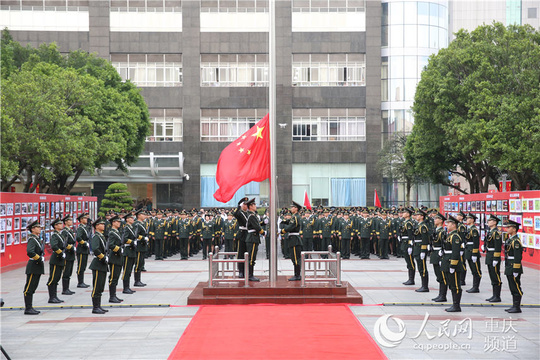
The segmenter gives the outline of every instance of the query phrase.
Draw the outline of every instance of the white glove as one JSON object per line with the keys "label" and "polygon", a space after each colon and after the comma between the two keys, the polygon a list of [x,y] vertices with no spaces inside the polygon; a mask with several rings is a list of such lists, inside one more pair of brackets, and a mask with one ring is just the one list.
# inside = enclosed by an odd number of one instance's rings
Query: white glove
{"label": "white glove", "polygon": [[107,256],[105,256],[105,263],[108,263],[109,259],[109,257]]}
{"label": "white glove", "polygon": [[411,255],[412,254],[412,250],[414,250],[410,247],[407,249],[408,255]]}
{"label": "white glove", "polygon": [[124,251],[124,249],[122,248],[120,248],[120,255],[122,255]]}
{"label": "white glove", "polygon": [[268,218],[267,220],[266,218],[264,221],[265,224],[268,224],[269,222]]}
{"label": "white glove", "polygon": [[138,243],[138,240],[135,240],[134,243],[135,248],[136,247]]}
{"label": "white glove", "polygon": [[423,252],[420,253],[420,257],[423,261],[425,258],[426,254]]}
{"label": "white glove", "polygon": [[493,268],[494,266],[495,268],[498,263],[498,261],[494,260],[492,264],[493,264]]}
{"label": "white glove", "polygon": [[449,270],[452,275],[455,271],[455,269],[454,268],[450,268],[450,270]]}
{"label": "white glove", "polygon": [[443,264],[441,263],[443,262],[439,261],[439,267]]}
{"label": "white glove", "polygon": [[431,246],[429,243],[427,246],[427,250],[430,251],[431,250]]}
{"label": "white glove", "polygon": [[482,253],[483,252],[485,251],[485,247],[483,243],[481,246]]}
{"label": "white glove", "polygon": [[66,257],[65,253],[62,253],[62,258],[64,259]]}
{"label": "white glove", "polygon": [[460,256],[463,256],[464,252],[465,251],[460,251]]}
{"label": "white glove", "polygon": [[520,274],[514,272],[513,275],[515,278]]}
{"label": "white glove", "polygon": [[439,250],[438,255],[441,257],[443,257],[444,253],[443,250]]}
{"label": "white glove", "polygon": [[472,256],[471,258],[474,264],[477,260],[477,257],[476,256]]}
{"label": "white glove", "polygon": [[150,240],[149,239],[147,235],[144,239],[146,241]]}

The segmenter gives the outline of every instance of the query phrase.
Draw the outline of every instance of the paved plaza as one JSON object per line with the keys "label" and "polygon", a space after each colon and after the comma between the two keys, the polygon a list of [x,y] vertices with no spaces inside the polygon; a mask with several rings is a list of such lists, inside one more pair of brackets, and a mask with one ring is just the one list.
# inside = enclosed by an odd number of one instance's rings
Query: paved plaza
{"label": "paved plaza", "polygon": [[[49,305],[46,284],[48,274],[43,276],[34,298],[34,306],[43,312],[38,316],[23,316],[23,310],[10,310],[9,307],[23,307],[22,290],[25,278],[24,267],[1,273],[1,295],[5,302],[1,315],[1,344],[12,359],[167,359],[199,307],[187,305],[187,297],[199,281],[208,281],[207,264],[199,254],[187,261],[179,261],[179,255],[164,261],[149,260],[141,280],[149,285],[143,288],[132,288],[137,291],[134,295],[118,294],[124,301],[121,308],[108,306],[108,292],[104,293],[102,304],[111,311],[105,315],[91,314],[91,289],[76,289],[72,283],[71,289],[77,292],[73,296],[58,295],[66,302],[60,305],[74,308],[39,308]],[[420,286],[418,274],[415,286],[402,286],[407,277],[404,260],[393,257],[389,260],[377,260],[350,259],[342,261],[343,280],[351,283],[364,297],[364,306],[351,306],[352,310],[362,324],[378,342],[385,354],[391,359],[540,359],[540,307],[527,307],[526,304],[540,304],[540,270],[525,267],[522,281],[524,293],[522,313],[509,315],[503,309],[510,307],[511,298],[505,278],[503,280],[502,303],[492,306],[483,299],[492,296],[485,265],[480,294],[464,294],[462,300],[462,313],[449,314],[443,310],[450,305],[433,305],[431,299],[437,296],[435,276],[430,272],[430,293],[417,293],[413,291]],[[254,274],[263,277],[268,274],[268,263],[262,250]],[[293,275],[293,269],[291,261],[279,259],[279,275]],[[471,288],[472,278],[469,272],[465,289]],[[91,272],[86,272],[85,283],[91,283]],[[264,359],[264,354],[259,354],[250,359]],[[362,359],[362,349],[358,348],[358,358]],[[211,346],[219,346],[219,337]],[[260,341],[264,341],[264,334],[260,334]],[[327,346],[333,346],[330,338]]]}

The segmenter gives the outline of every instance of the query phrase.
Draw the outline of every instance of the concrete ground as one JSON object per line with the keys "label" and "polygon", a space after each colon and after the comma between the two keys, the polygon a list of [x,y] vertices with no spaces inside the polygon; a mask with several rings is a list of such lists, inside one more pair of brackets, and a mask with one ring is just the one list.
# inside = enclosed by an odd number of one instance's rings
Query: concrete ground
{"label": "concrete ground", "polygon": [[[187,261],[180,261],[179,256],[163,261],[148,260],[142,279],[149,286],[134,289],[138,292],[131,295],[117,294],[126,301],[121,304],[135,307],[111,308],[107,315],[95,315],[91,313],[90,289],[77,289],[72,281],[71,289],[77,292],[71,296],[58,295],[66,306],[86,305],[84,308],[44,308],[38,316],[25,316],[22,310],[10,310],[9,307],[23,307],[22,291],[25,279],[24,267],[1,273],[1,295],[5,302],[1,315],[1,344],[12,359],[166,359],[173,349],[199,307],[187,305],[187,297],[199,281],[207,281],[207,263],[200,254]],[[369,260],[350,259],[342,261],[343,280],[348,281],[364,296],[364,304],[369,306],[350,306],[353,312],[378,343],[389,359],[443,359],[450,358],[477,359],[540,359],[540,307],[524,307],[522,314],[507,314],[501,304],[492,306],[484,300],[492,295],[485,265],[480,294],[464,294],[462,300],[462,312],[450,314],[443,310],[450,305],[435,305],[430,299],[436,296],[438,286],[430,268],[430,293],[417,293],[413,290],[419,287],[419,276],[416,286],[403,286],[407,274],[404,260],[393,257],[389,260]],[[524,293],[523,304],[540,304],[540,271],[526,267],[522,280]],[[48,306],[47,274],[42,277],[34,299],[34,307]],[[256,267],[256,275],[268,275],[268,263],[261,246]],[[292,264],[290,260],[279,259],[279,275],[292,275]],[[503,277],[502,304],[509,304],[512,298]],[[109,305],[107,290],[104,294],[102,305]],[[469,272],[465,289],[469,288],[473,279]],[[85,282],[91,283],[91,273],[87,272]],[[251,359],[265,359],[262,354]],[[359,360],[363,350],[358,349]]]}

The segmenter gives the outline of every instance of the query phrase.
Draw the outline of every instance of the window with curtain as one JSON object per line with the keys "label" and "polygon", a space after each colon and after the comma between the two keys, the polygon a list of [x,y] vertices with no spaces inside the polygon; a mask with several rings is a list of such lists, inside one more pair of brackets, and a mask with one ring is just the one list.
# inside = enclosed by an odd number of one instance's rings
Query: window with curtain
{"label": "window with curtain", "polygon": [[268,56],[265,54],[201,54],[201,86],[206,87],[263,87],[268,86],[269,82],[268,73]]}
{"label": "window with curtain", "polygon": [[123,81],[129,80],[138,86],[145,87],[173,87],[182,86],[182,54],[111,54],[111,62],[121,76]]}
{"label": "window with curtain", "polygon": [[230,201],[225,204],[217,201],[213,196],[219,187],[215,179],[215,176],[201,176],[201,207],[236,207],[241,198],[246,196],[251,198],[255,197],[257,204],[259,204],[260,190],[260,183],[256,182],[251,182],[241,187]]}
{"label": "window with curtain", "polygon": [[359,53],[355,54],[293,54],[292,67],[292,86],[365,86],[365,55]]}
{"label": "window with curtain", "polygon": [[183,141],[183,130],[182,109],[149,109],[150,117],[150,132],[146,139],[147,142],[168,141]]}
{"label": "window with curtain", "polygon": [[268,113],[267,109],[201,109],[201,136],[201,141],[206,142],[229,142],[234,140],[244,133]]}
{"label": "window with curtain", "polygon": [[365,109],[293,109],[292,130],[293,128],[293,141],[365,141],[365,130],[366,126]]}
{"label": "window with curtain", "polygon": [[349,207],[352,206],[366,206],[366,182],[365,178],[331,178],[331,206]]}

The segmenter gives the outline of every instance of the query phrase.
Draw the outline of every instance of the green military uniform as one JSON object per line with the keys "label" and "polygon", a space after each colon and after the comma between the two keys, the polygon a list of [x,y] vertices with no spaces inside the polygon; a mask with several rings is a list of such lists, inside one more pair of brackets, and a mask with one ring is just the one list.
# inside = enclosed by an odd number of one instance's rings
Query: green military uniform
{"label": "green military uniform", "polygon": [[[41,313],[33,308],[33,295],[39,284],[41,275],[44,274],[44,252],[41,241],[39,240],[37,236],[31,233],[28,237],[27,248],[27,255],[29,258],[25,271],[26,277],[26,281],[23,293],[25,305],[25,314],[30,315],[36,315]],[[28,230],[31,231],[33,227],[38,227],[39,225],[37,220],[28,226]]]}
{"label": "green military uniform", "polygon": [[135,262],[134,274],[135,280],[134,286],[142,287],[147,285],[141,282],[141,273],[144,268],[145,262],[145,254],[149,251],[148,246],[148,235],[147,228],[143,222],[139,220],[136,220],[133,225],[135,236],[135,250],[137,254]]}
{"label": "green military uniform", "polygon": [[[138,255],[135,249],[135,232],[132,225],[126,223],[124,227],[123,232],[122,243],[124,248],[123,255],[124,255],[123,260],[124,261],[122,278],[123,284],[123,294],[131,294],[136,292],[130,288],[130,280],[131,274],[134,268],[135,262]],[[125,217],[134,216],[129,214]]]}
{"label": "green military uniform", "polygon": [[201,231],[203,251],[203,260],[207,259],[208,254],[213,251],[212,246],[212,242],[214,238],[215,234],[215,229],[214,231],[215,224],[213,220],[208,219],[202,222],[202,227]]}
{"label": "green military uniform", "polygon": [[[415,291],[420,292],[429,292],[428,282],[429,280],[429,274],[426,263],[429,241],[429,230],[426,222],[424,220],[419,223],[415,231],[415,237],[413,251],[413,255],[416,261],[419,274],[421,278],[422,284],[421,288],[420,288]],[[423,215],[425,220],[426,214],[421,210],[419,210],[419,214]]]}
{"label": "green military uniform", "polygon": [[[513,306],[505,311],[509,313],[521,313],[520,305],[523,294],[521,287],[521,276],[523,272],[522,261],[523,247],[517,234],[507,239],[505,246],[505,273],[513,299]],[[509,220],[509,226],[516,226],[516,232],[520,224],[516,222]]]}
{"label": "green military uniform", "polygon": [[[59,303],[64,301],[58,299],[57,294],[57,289],[58,283],[62,275],[62,273],[65,263],[64,241],[59,232],[55,230],[51,237],[50,241],[50,245],[53,252],[49,261],[50,267],[50,271],[49,278],[47,283],[49,294],[49,303]],[[62,221],[60,219],[56,219],[51,225],[53,227],[55,223],[59,223]]]}
{"label": "green military uniform", "polygon": [[[259,281],[259,279],[254,276],[254,267],[256,260],[258,249],[260,242],[260,235],[265,233],[261,226],[258,216],[255,212],[248,210],[247,213],[247,235],[245,239],[245,246],[248,253],[249,263],[249,281]],[[249,208],[250,203],[254,202],[254,199],[253,199],[247,203]]]}
{"label": "green military uniform", "polygon": [[[440,226],[436,228],[434,233],[432,237],[432,241],[431,245],[432,249],[430,256],[430,262],[433,266],[434,272],[436,276],[436,280],[439,284],[439,295],[431,300],[438,302],[446,302],[447,300],[446,296],[448,287],[447,280],[444,273],[441,269],[442,260],[444,253],[443,246],[446,240],[446,232],[443,226]],[[444,221],[447,219],[439,213],[436,216],[440,217]]]}
{"label": "green military uniform", "polygon": [[[479,249],[480,245],[480,235],[478,230],[474,224],[468,228],[466,237],[465,250],[463,258],[468,262],[470,268],[473,275],[473,287],[466,291],[469,293],[479,293],[479,287],[482,275],[480,262],[480,258],[481,258]],[[473,219],[477,219],[474,215],[470,214],[466,217],[472,217]]]}
{"label": "green military uniform", "polygon": [[370,259],[370,239],[372,234],[373,224],[373,218],[367,217],[363,217],[360,222],[361,228],[360,227],[361,250],[361,254],[360,259]]}
{"label": "green military uniform", "polygon": [[[463,271],[463,267],[461,263],[461,256],[460,254],[462,241],[458,232],[455,230],[448,235],[447,239],[443,244],[443,253],[444,251],[441,267],[444,272],[444,275],[448,282],[448,285],[451,290],[453,299],[453,306],[445,311],[449,312],[460,312],[460,302],[462,294],[460,275]],[[449,219],[458,220],[449,216]]]}
{"label": "green military uniform", "polygon": [[[89,245],[90,237],[90,233],[89,229],[86,224],[80,223],[77,229],[76,234],[76,241],[77,245],[76,250],[77,262],[78,262],[77,266],[78,288],[86,288],[90,286],[84,283],[84,273],[87,267],[88,255],[90,254]],[[77,218],[80,222],[83,217],[88,217],[88,214],[84,213]]]}
{"label": "green military uniform", "polygon": [[[334,219],[330,216],[328,215],[320,219],[320,227],[321,243],[321,247],[320,251],[328,251],[328,247],[331,243],[331,239],[333,228]],[[327,257],[323,254],[323,258]]]}
{"label": "green military uniform", "polygon": [[223,223],[223,229],[225,248],[225,252],[233,252],[234,250],[234,240],[236,236],[237,230],[237,220],[235,219],[226,219]]}
{"label": "green military uniform", "polygon": [[[93,287],[91,295],[93,304],[93,313],[102,314],[106,312],[101,306],[101,297],[104,290],[106,279],[106,275],[108,270],[107,265],[108,260],[106,254],[107,253],[105,235],[97,230],[91,240],[91,245],[94,256],[95,256],[91,263],[89,268],[92,270],[93,279],[92,283]],[[94,223],[94,227],[101,223],[105,223],[105,221],[101,219],[97,219]]]}
{"label": "green military uniform", "polygon": [[341,238],[341,254],[343,259],[350,259],[351,240],[354,234],[353,221],[351,218],[347,218],[341,223],[341,227],[339,231],[339,235]]}
{"label": "green military uniform", "polygon": [[486,257],[486,263],[493,290],[493,296],[485,300],[493,303],[494,302],[501,302],[500,295],[502,284],[500,276],[501,255],[502,247],[502,235],[496,226],[492,229],[490,229],[486,235],[484,245],[487,252]]}
{"label": "green military uniform", "polygon": [[[73,272],[74,265],[76,257],[76,246],[75,248],[76,241],[75,235],[72,229],[66,226],[65,226],[61,233],[64,242],[66,258],[65,256],[65,265],[62,277],[62,282],[63,288],[62,295],[71,295],[75,293],[69,290],[69,285],[71,276]],[[64,224],[68,218],[68,217],[63,219]]]}
{"label": "green military uniform", "polygon": [[[181,260],[188,260],[189,252],[189,241],[192,236],[192,225],[190,219],[186,218],[184,219],[180,218],[177,223],[177,233],[179,240],[179,244]],[[182,213],[185,214],[185,212]]]}
{"label": "green military uniform", "polygon": [[[288,233],[288,240],[289,254],[294,267],[294,276],[289,279],[289,281],[296,281],[301,280],[301,262],[302,240],[300,236],[301,226],[301,220],[300,216],[297,211],[296,213],[292,214],[291,219],[285,223],[285,225],[282,230],[282,234]],[[298,210],[302,208],[299,204],[293,202],[293,206]]]}
{"label": "green military uniform", "polygon": [[270,242],[269,225],[270,219],[266,211],[261,218],[261,226],[265,233],[264,237],[265,243],[265,248],[266,258],[269,259],[270,257]]}
{"label": "green military uniform", "polygon": [[303,249],[306,251],[313,251],[313,243],[314,227],[315,219],[316,218],[307,216],[301,219],[301,236],[303,244]]}
{"label": "green military uniform", "polygon": [[[108,246],[108,262],[110,274],[109,277],[109,293],[110,295],[109,302],[114,303],[119,303],[123,301],[116,296],[116,290],[118,282],[122,269],[123,262],[122,255],[122,239],[120,234],[118,230],[111,227],[109,231]],[[111,222],[116,220],[119,221],[118,217],[111,218]]]}
{"label": "green military uniform", "polygon": [[[461,283],[461,285],[466,285],[465,280],[466,275],[467,271],[466,265],[466,261],[464,257],[467,238],[468,233],[466,225],[462,223],[460,223],[457,230],[462,240],[461,251],[460,250],[461,262],[463,267],[463,271],[461,273],[462,278],[460,279]],[[466,216],[462,213],[460,214],[464,217]]]}
{"label": "green military uniform", "polygon": [[[413,258],[414,229],[414,221],[410,218],[405,218],[401,230],[401,247],[406,263],[409,277],[407,281],[402,284],[406,285],[414,285],[415,269],[416,269]],[[411,213],[411,209],[404,209],[405,212]]]}
{"label": "green military uniform", "polygon": [[[244,259],[244,255],[247,250],[245,241],[247,236],[247,224],[248,216],[246,212],[241,209],[241,204],[248,201],[248,198],[244,198],[240,200],[236,209],[233,213],[233,215],[236,219],[238,223],[238,230],[236,238],[237,244],[237,259]],[[244,263],[238,263],[239,277],[244,277]]]}
{"label": "green military uniform", "polygon": [[382,259],[389,259],[388,254],[389,242],[393,234],[393,229],[392,220],[387,218],[386,219],[382,218],[379,224],[379,257]]}
{"label": "green military uniform", "polygon": [[149,230],[149,234],[154,243],[155,260],[163,260],[164,250],[164,242],[166,238],[167,240],[168,234],[168,226],[166,218],[161,218],[157,217],[159,218],[154,219],[150,225]]}

